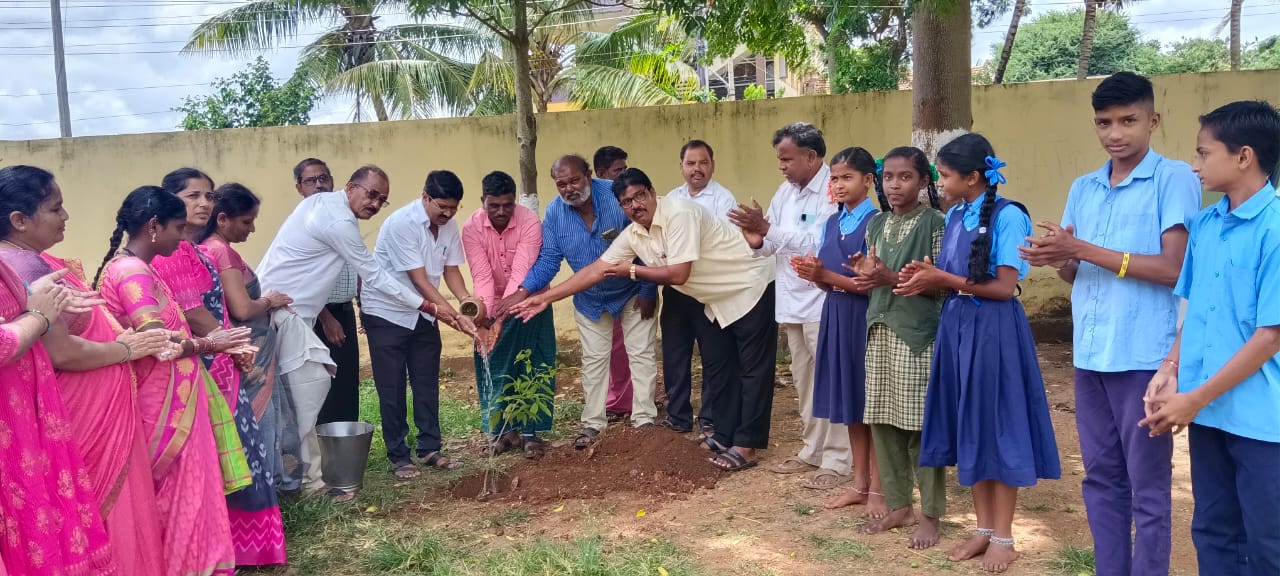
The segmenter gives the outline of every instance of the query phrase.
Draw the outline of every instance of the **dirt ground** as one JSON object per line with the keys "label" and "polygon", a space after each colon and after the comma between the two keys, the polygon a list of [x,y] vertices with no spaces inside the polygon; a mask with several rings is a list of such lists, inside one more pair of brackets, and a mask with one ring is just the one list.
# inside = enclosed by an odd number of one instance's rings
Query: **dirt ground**
{"label": "dirt ground", "polygon": [[[802,476],[783,476],[770,472],[767,467],[795,453],[799,445],[800,426],[796,396],[784,367],[780,366],[770,450],[762,452],[762,466],[732,475],[709,474],[697,480],[687,479],[674,483],[688,489],[668,492],[652,489],[662,483],[634,475],[656,471],[682,478],[686,468],[699,465],[691,436],[680,438],[665,430],[634,443],[615,426],[606,433],[607,442],[592,458],[571,448],[567,439],[556,442],[546,460],[536,465],[519,464],[510,472],[530,493],[522,501],[520,485],[512,495],[485,502],[456,498],[446,490],[425,491],[418,503],[423,523],[444,530],[462,530],[474,525],[475,518],[510,513],[529,518],[517,526],[497,526],[477,544],[503,546],[502,541],[530,536],[567,539],[591,532],[611,539],[662,538],[687,546],[712,573],[740,575],[784,574],[791,576],[830,574],[834,569],[873,570],[878,574],[982,573],[976,561],[952,563],[945,560],[943,551],[965,538],[976,522],[967,490],[951,481],[942,545],[924,552],[907,549],[907,531],[871,536],[862,534],[862,507],[830,511],[821,505],[839,490],[815,491],[801,487]],[[1080,491],[1083,471],[1074,423],[1070,345],[1042,344],[1040,354],[1062,460],[1063,478],[1021,491],[1014,532],[1022,557],[1007,573],[1016,575],[1079,574],[1084,571],[1060,564],[1065,546],[1092,547]],[[1188,576],[1197,572],[1189,530],[1192,506],[1185,436],[1177,437],[1174,461],[1172,574]],[[623,443],[681,452],[678,465],[664,467],[660,460],[641,453],[647,449],[615,451]],[[580,398],[580,377],[566,370],[560,379],[559,391]],[[468,381],[469,359],[461,358],[445,362],[457,374],[453,382]],[[451,385],[447,393],[474,401],[474,393]],[[538,479],[539,469],[548,472],[552,487]],[[689,443],[676,450],[670,441]]]}

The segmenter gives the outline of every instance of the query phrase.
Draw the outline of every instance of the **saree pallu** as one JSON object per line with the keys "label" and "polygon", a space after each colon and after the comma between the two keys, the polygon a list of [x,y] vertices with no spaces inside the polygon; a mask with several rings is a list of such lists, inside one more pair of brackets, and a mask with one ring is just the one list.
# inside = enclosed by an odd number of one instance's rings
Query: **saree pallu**
{"label": "saree pallu", "polygon": [[[275,488],[275,470],[271,454],[276,452],[275,446],[265,443],[258,414],[251,399],[264,388],[261,378],[254,382],[244,382],[232,359],[224,353],[201,358],[234,416],[234,426],[251,474],[251,483],[227,497],[228,513],[237,565],[259,565],[282,564],[286,561],[283,525]],[[212,250],[184,241],[178,251],[168,258],[157,258],[153,266],[173,291],[180,307],[186,310],[203,306],[225,329],[233,325],[225,307],[225,298],[215,254],[223,246],[215,245]],[[263,405],[269,404],[270,392],[267,388]],[[270,362],[270,354],[264,354]]]}
{"label": "saree pallu", "polygon": [[[148,357],[133,362],[138,384],[137,403],[148,448],[161,528],[166,575],[234,575],[235,560],[226,505],[224,473],[210,413],[210,402],[223,402],[219,395],[209,393],[211,382],[198,359],[190,357],[164,361]],[[174,297],[146,263],[134,257],[117,257],[105,268],[99,293],[121,325],[141,330],[159,323],[189,339],[190,331]]]}
{"label": "saree pallu", "polygon": [[[501,400],[507,384],[512,380],[533,375],[528,368],[539,371],[543,365],[556,366],[556,342],[553,311],[549,307],[528,321],[522,321],[515,317],[508,317],[502,324],[499,337],[488,357],[488,380],[486,381],[485,359],[477,352],[473,353],[477,379],[477,388],[481,417],[481,427],[485,434],[492,436],[519,429],[519,424],[504,422],[502,416],[506,406]],[[549,413],[540,412],[520,431],[525,434],[548,433],[552,429],[554,406]],[[517,357],[525,350],[529,351],[528,365],[523,361],[517,361]],[[555,378],[550,381],[550,396],[555,397]]]}
{"label": "saree pallu", "polygon": [[[8,361],[0,367],[0,558],[6,571],[12,575],[33,576],[119,574],[100,518],[89,475],[85,469],[58,388],[52,364],[42,344],[37,341],[29,350],[10,361],[19,345],[17,334],[0,328],[0,362]],[[0,315],[6,322],[20,316],[26,308],[26,287],[6,266],[0,265]]]}

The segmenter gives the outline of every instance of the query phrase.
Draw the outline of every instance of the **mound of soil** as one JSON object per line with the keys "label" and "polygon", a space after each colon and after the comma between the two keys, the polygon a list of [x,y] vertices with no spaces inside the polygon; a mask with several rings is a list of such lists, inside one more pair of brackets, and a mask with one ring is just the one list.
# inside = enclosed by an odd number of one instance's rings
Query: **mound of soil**
{"label": "mound of soil", "polygon": [[464,477],[452,486],[451,493],[456,498],[489,500],[512,499],[535,504],[571,499],[595,499],[613,493],[624,492],[661,500],[680,498],[700,488],[712,488],[724,474],[708,462],[709,453],[684,436],[664,428],[638,429],[620,426],[610,428],[590,450],[575,450],[571,442],[551,447],[540,461],[524,461],[508,469],[505,474],[488,478],[482,473]]}

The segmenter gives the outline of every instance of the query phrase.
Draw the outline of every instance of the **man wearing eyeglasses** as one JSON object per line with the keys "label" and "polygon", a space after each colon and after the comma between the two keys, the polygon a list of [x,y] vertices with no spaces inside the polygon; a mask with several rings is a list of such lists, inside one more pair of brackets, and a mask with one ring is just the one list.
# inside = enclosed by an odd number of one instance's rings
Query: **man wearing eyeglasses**
{"label": "man wearing eyeglasses", "polygon": [[[355,271],[349,266],[344,264],[329,296],[328,302],[318,315],[314,331],[324,340],[337,367],[329,392],[317,420],[318,425],[333,422],[354,421],[359,420],[359,369],[360,357],[355,310],[353,300],[356,296],[358,281]],[[316,193],[332,192],[334,183],[329,167],[324,161],[314,158],[305,158],[294,167],[295,188],[304,199]]]}
{"label": "man wearing eyeglasses", "polygon": [[511,309],[520,318],[531,318],[555,301],[619,279],[638,279],[671,286],[704,305],[700,312],[712,323],[700,336],[707,388],[713,388],[715,427],[712,435],[701,440],[715,466],[730,472],[756,466],[758,450],[768,447],[777,345],[773,287],[774,271],[769,260],[755,255],[737,228],[689,199],[657,198],[647,175],[635,168],[626,170],[612,182],[612,192],[632,222],[596,261],[579,269],[572,278],[542,293],[531,296]]}
{"label": "man wearing eyeglasses", "polygon": [[[582,428],[575,440],[575,448],[586,449],[607,426],[606,406],[610,375],[609,359],[615,322],[621,321],[629,360],[634,392],[631,407],[631,420],[634,426],[653,425],[657,412],[654,399],[657,371],[655,346],[656,340],[656,285],[625,278],[615,278],[585,290],[574,297],[575,317],[582,347],[583,383],[585,403],[581,420]],[[551,170],[559,195],[548,205],[543,226],[543,243],[539,257],[521,285],[525,294],[535,294],[549,285],[566,260],[575,272],[593,263],[630,223],[610,191],[608,181],[592,178],[588,162],[580,156],[568,155],[557,159]]]}
{"label": "man wearing eyeglasses", "polygon": [[[390,186],[386,173],[376,166],[366,165],[354,171],[342,193],[315,193],[301,201],[280,227],[258,268],[258,274],[264,290],[292,290],[295,295],[291,311],[274,317],[278,326],[290,320],[287,316],[293,313],[310,331],[327,303],[344,265],[351,267],[367,287],[375,288],[401,304],[431,314],[436,306],[414,290],[401,285],[389,271],[380,268],[364,243],[357,221],[370,219],[386,205]],[[304,486],[309,489],[320,488],[319,452],[314,427],[330,387],[327,377],[321,382],[308,381],[304,388],[289,370],[299,365],[332,364],[323,344],[315,334],[307,331],[309,337],[279,338],[280,372],[289,376],[290,395],[293,400],[299,437],[302,443]]]}

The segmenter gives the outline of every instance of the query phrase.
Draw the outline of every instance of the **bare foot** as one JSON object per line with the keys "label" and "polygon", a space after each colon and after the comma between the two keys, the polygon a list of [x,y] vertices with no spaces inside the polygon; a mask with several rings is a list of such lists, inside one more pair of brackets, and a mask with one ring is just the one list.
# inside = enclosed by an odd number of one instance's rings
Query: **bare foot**
{"label": "bare foot", "polygon": [[920,550],[930,548],[937,545],[940,540],[940,520],[936,518],[932,518],[921,514],[918,518],[919,522],[917,526],[910,536],[909,543],[909,548]]}
{"label": "bare foot", "polygon": [[865,517],[873,519],[884,519],[889,513],[884,496],[870,491],[866,506]]}
{"label": "bare foot", "polygon": [[848,490],[838,496],[827,501],[823,506],[828,509],[836,509],[856,505],[866,504],[867,498],[867,494],[865,490],[860,490],[856,487]]}
{"label": "bare foot", "polygon": [[947,559],[953,562],[957,562],[972,559],[985,552],[989,546],[989,536],[977,534],[975,534],[962,544],[951,549],[947,555]]}
{"label": "bare foot", "polygon": [[911,506],[896,509],[890,512],[878,521],[867,524],[864,528],[864,533],[871,535],[883,533],[896,528],[908,526],[914,522],[915,516],[914,512]]}
{"label": "bare foot", "polygon": [[993,544],[988,546],[982,560],[982,566],[983,570],[993,573],[1002,573],[1006,571],[1011,563],[1017,559],[1020,555],[1011,544]]}

